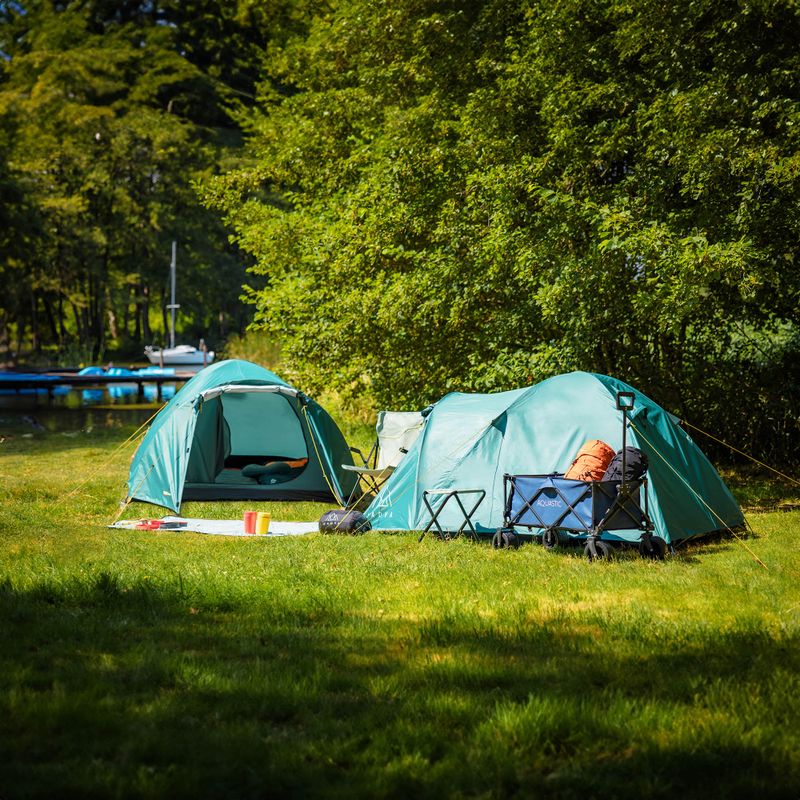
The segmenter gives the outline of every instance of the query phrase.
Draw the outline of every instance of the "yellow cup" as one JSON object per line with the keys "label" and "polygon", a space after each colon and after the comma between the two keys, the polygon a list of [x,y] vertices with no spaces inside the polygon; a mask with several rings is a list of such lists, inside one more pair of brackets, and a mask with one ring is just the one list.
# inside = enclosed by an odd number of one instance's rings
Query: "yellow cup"
{"label": "yellow cup", "polygon": [[256,534],[268,534],[271,517],[269,512],[258,512],[256,520]]}

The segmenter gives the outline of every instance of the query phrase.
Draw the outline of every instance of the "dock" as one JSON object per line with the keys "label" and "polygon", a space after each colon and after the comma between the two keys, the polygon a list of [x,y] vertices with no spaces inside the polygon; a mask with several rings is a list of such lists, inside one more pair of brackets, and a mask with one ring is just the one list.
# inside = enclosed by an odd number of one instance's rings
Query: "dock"
{"label": "dock", "polygon": [[40,373],[17,373],[16,372],[0,372],[0,391],[7,392],[14,391],[17,395],[24,391],[47,391],[48,401],[51,401],[56,390],[66,386],[72,389],[101,389],[111,385],[137,385],[137,398],[143,400],[145,396],[144,384],[156,384],[158,402],[162,401],[162,384],[185,383],[196,375],[196,372],[176,372],[170,375],[148,374],[114,375],[82,375],[69,371],[52,371]]}

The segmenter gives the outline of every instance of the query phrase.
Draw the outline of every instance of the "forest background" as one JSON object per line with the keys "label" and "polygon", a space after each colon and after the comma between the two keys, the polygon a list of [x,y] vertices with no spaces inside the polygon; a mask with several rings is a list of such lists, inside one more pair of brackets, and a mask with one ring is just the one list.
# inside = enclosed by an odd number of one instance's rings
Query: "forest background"
{"label": "forest background", "polygon": [[331,389],[362,407],[421,407],[449,392],[514,389],[575,368],[606,373],[630,382],[679,415],[767,461],[796,464],[800,414],[800,335],[798,331],[800,208],[800,12],[795,2],[545,0],[476,2],[316,0],[0,2],[0,348],[6,358],[100,359],[109,352],[135,353],[165,336],[170,242],[179,241],[180,332],[220,347],[248,324],[280,347],[280,372],[311,393]]}

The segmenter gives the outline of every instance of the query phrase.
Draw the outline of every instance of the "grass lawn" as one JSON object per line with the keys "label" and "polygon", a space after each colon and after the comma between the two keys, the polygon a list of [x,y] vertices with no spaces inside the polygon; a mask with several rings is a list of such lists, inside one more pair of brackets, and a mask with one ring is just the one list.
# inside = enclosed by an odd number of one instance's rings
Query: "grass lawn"
{"label": "grass lawn", "polygon": [[[92,432],[6,428],[0,456],[0,798],[132,797],[197,798],[323,797],[798,798],[800,792],[800,511],[749,514],[755,534],[746,543],[769,568],[764,570],[735,539],[687,547],[663,563],[644,562],[633,555],[602,564],[528,545],[511,553],[461,540],[445,543],[412,534],[235,539],[190,534],[108,530],[123,493],[131,447],[112,455],[136,424],[99,413]],[[273,518],[316,520],[327,506],[315,504],[272,504]],[[238,517],[248,504],[189,504],[182,511],[188,516]],[[754,505],[776,493],[753,479],[732,481],[743,500]],[[164,511],[134,503],[124,516],[160,516]],[[364,428],[348,432],[363,444],[369,432]]]}

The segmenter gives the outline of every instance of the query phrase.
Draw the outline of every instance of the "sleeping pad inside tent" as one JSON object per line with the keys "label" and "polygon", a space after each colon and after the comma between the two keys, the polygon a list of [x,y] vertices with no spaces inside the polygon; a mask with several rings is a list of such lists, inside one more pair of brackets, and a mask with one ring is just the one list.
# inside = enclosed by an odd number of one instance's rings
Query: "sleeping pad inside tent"
{"label": "sleeping pad inside tent", "polygon": [[133,459],[128,482],[129,497],[179,510],[182,500],[314,500],[343,503],[358,477],[342,469],[342,464],[352,464],[351,454],[341,431],[321,406],[266,369],[243,360],[225,360],[204,369],[191,379],[158,414]]}
{"label": "sleeping pad inside tent", "polygon": [[[650,399],[623,382],[604,375],[576,372],[555,377],[525,389],[489,394],[450,393],[433,406],[422,433],[365,512],[375,530],[423,530],[431,517],[423,502],[424,490],[483,489],[486,495],[472,518],[480,532],[492,533],[504,524],[504,475],[563,474],[586,440],[603,440],[616,451],[622,447],[622,412],[617,407],[617,392],[633,392],[635,401],[628,418],[627,445],[643,450],[649,461],[647,497],[655,534],[669,543],[743,524],[742,511],[715,469],[675,418]],[[454,502],[438,518],[444,529],[458,530],[464,518]],[[612,531],[603,535],[610,540],[639,541],[641,531]]]}

